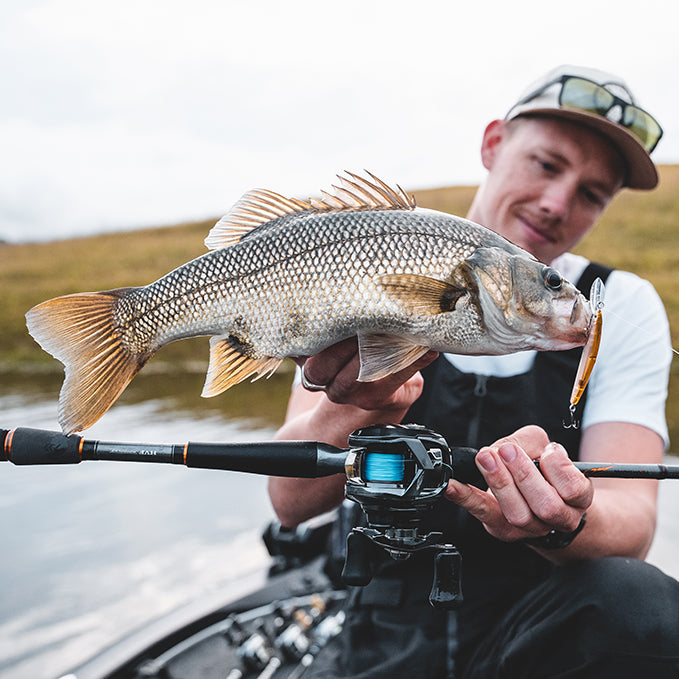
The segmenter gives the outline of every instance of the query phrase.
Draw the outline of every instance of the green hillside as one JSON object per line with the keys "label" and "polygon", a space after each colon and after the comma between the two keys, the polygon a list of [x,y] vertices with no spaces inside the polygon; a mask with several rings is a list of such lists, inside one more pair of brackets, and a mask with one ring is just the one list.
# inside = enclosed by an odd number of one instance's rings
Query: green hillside
{"label": "green hillside", "polygon": [[[107,289],[147,283],[206,251],[202,241],[216,220],[47,243],[0,246],[0,288],[2,292],[2,330],[0,334],[0,370],[6,374],[39,369],[60,371],[60,366],[34,343],[25,329],[24,314],[34,304],[54,296],[78,291]],[[673,346],[679,346],[679,242],[675,224],[679,219],[679,165],[660,167],[661,181],[659,188],[651,193],[626,191],[616,198],[595,230],[578,249],[581,254],[616,267],[632,271],[652,281],[665,302],[673,331]],[[153,361],[157,371],[164,366],[177,371],[188,365],[202,370],[207,362],[207,343],[204,338],[175,343],[163,349]],[[446,187],[415,192],[418,205],[464,215],[474,195],[475,187]],[[672,373],[668,417],[674,441],[679,441],[679,362],[675,362]]]}

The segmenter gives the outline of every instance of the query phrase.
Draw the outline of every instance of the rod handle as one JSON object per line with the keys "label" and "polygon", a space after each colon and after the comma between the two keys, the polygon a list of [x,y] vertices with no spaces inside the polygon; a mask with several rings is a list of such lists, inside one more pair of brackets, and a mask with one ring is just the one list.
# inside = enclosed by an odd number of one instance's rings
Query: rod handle
{"label": "rod handle", "polygon": [[5,442],[6,438],[9,433],[9,430],[3,429],[0,428],[0,461],[8,461],[5,451]]}
{"label": "rod handle", "polygon": [[12,430],[0,430],[3,442],[2,449],[4,460],[9,461],[16,465],[78,464],[82,459],[81,455],[83,439],[75,434],[67,436],[59,432],[37,429],[20,427]]}

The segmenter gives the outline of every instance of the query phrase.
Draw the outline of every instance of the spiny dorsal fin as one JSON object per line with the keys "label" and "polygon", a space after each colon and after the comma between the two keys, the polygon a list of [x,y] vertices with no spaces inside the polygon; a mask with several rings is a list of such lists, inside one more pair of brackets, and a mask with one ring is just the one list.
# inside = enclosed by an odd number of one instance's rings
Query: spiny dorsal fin
{"label": "spiny dorsal fin", "polygon": [[323,199],[311,198],[305,201],[293,198],[287,198],[270,190],[258,189],[247,192],[219,222],[213,227],[205,241],[206,246],[211,250],[230,246],[239,241],[246,234],[258,227],[285,216],[308,211],[322,213],[349,210],[365,210],[414,209],[416,206],[414,198],[410,196],[399,186],[392,188],[368,171],[369,179],[347,171],[345,176],[338,175],[340,186],[332,185],[333,193],[322,191]]}

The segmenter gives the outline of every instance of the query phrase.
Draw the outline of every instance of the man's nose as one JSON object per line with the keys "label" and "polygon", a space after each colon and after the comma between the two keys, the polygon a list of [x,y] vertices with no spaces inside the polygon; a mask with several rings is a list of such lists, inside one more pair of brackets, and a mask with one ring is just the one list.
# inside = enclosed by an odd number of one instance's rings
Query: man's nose
{"label": "man's nose", "polygon": [[553,218],[565,218],[568,213],[574,194],[574,188],[568,181],[562,180],[550,182],[541,194],[540,209]]}

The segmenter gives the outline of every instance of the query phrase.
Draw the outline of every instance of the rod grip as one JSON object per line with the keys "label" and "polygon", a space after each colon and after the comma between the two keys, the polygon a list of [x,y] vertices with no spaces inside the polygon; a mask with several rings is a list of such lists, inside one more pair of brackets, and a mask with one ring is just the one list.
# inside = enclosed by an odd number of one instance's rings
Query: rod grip
{"label": "rod grip", "polygon": [[10,431],[5,429],[0,429],[0,461],[8,461],[7,456],[5,452],[5,442],[6,438]]}
{"label": "rod grip", "polygon": [[485,481],[480,471],[476,465],[475,460],[478,450],[473,448],[456,446],[451,448],[451,465],[453,469],[453,478],[461,482],[483,488],[487,487]]}
{"label": "rod grip", "polygon": [[17,428],[7,432],[4,437],[3,453],[5,459],[17,465],[73,464],[81,462],[81,444],[83,439],[75,434],[67,436],[59,432],[28,428]]}
{"label": "rod grip", "polygon": [[206,443],[189,443],[186,450],[185,465],[189,467],[220,469],[276,476],[312,478],[344,472],[345,451],[311,441],[273,441],[260,443],[239,443],[226,445]]}

